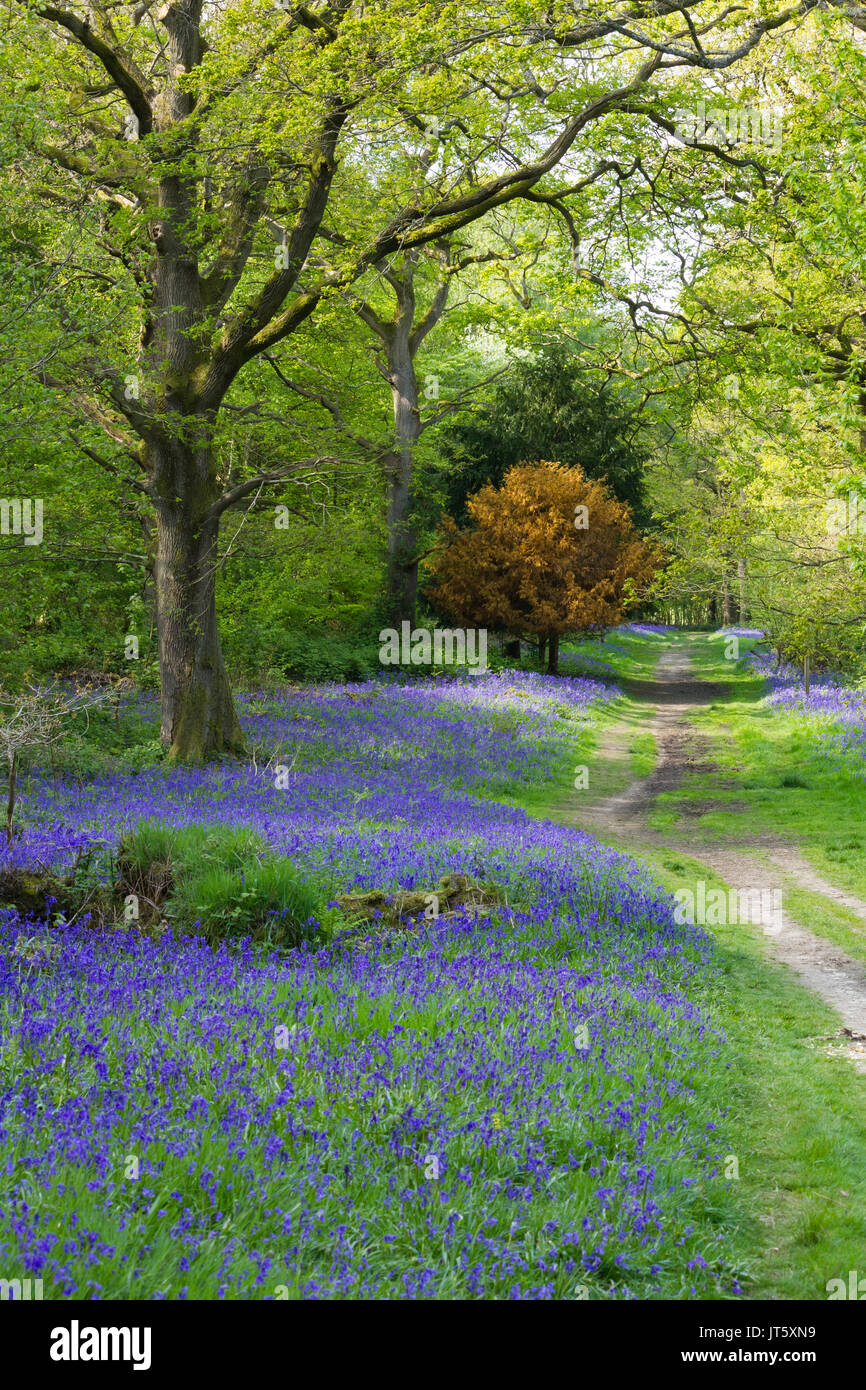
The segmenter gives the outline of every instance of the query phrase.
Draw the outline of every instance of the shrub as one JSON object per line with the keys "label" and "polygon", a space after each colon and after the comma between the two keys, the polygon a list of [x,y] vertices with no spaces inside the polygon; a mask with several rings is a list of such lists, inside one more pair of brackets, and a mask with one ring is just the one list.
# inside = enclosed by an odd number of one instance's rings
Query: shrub
{"label": "shrub", "polygon": [[189,873],[179,879],[167,902],[170,919],[185,931],[200,930],[213,940],[244,934],[288,946],[297,946],[314,939],[320,933],[323,904],[316,886],[302,878],[290,860],[275,857],[256,861],[237,868],[211,867],[200,873]]}
{"label": "shrub", "polygon": [[82,717],[87,723],[92,715],[107,702],[110,695],[104,690],[81,687],[71,690],[63,689],[56,683],[44,686],[32,684],[17,692],[0,689],[0,755],[7,768],[6,839],[8,846],[13,841],[17,779],[22,757],[37,750],[44,750],[68,738],[75,721]]}
{"label": "shrub", "polygon": [[257,833],[246,827],[234,827],[218,822],[211,824],[191,823],[180,827],[157,820],[141,820],[121,840],[118,854],[119,864],[144,873],[156,864],[186,872],[206,860],[212,864],[245,863],[264,850],[264,841]]}
{"label": "shrub", "polygon": [[120,841],[117,856],[117,885],[124,895],[132,893],[140,899],[144,919],[162,916],[163,907],[177,882],[188,877],[195,877],[212,868],[239,867],[253,860],[265,848],[262,839],[246,827],[236,828],[218,823],[207,825],[196,823],[178,827],[156,819],[138,822]]}
{"label": "shrub", "polygon": [[293,947],[315,938],[326,915],[319,887],[304,879],[291,861],[266,854],[264,840],[252,829],[221,824],[174,826],[162,821],[139,821],[120,842],[117,861],[119,891],[137,894],[154,915],[164,916],[183,931],[198,931],[215,941],[242,934]]}
{"label": "shrub", "polygon": [[282,674],[291,679],[314,682],[341,681],[361,681],[369,678],[374,667],[378,666],[377,649],[336,635],[286,633],[275,637],[273,645],[273,662]]}

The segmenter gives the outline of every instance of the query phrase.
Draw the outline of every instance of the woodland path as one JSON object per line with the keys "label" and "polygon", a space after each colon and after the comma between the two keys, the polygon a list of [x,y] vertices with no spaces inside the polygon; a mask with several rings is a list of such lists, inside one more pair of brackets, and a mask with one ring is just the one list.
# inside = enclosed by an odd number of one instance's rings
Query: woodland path
{"label": "woodland path", "polygon": [[[692,723],[692,715],[699,706],[726,699],[727,685],[691,678],[688,654],[673,646],[662,653],[653,679],[619,681],[633,698],[649,703],[653,711],[641,727],[653,733],[657,748],[656,766],[649,776],[634,779],[622,792],[594,801],[589,792],[558,817],[616,843],[637,858],[652,857],[654,852],[674,851],[706,865],[729,887],[745,894],[781,892],[782,913],[751,912],[750,921],[764,932],[768,954],[792,969],[803,983],[837,1011],[842,1025],[836,1038],[827,1040],[834,1055],[846,1054],[859,1070],[866,1071],[866,967],[831,942],[811,931],[804,912],[795,921],[785,904],[785,888],[800,887],[845,907],[863,920],[866,935],[866,902],[822,878],[799,852],[795,843],[778,835],[744,839],[696,837],[687,823],[659,833],[647,823],[657,797],[704,773],[715,772],[704,738]],[[622,752],[624,735],[613,728],[607,747],[609,757]],[[687,804],[693,818],[712,808],[712,802]]]}

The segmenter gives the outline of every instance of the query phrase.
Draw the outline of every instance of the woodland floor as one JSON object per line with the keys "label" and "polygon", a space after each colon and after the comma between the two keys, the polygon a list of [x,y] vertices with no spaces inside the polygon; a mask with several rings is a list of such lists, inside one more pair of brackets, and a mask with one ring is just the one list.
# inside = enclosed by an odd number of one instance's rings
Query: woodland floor
{"label": "woodland floor", "polygon": [[[701,708],[727,698],[728,684],[694,678],[691,654],[675,639],[661,652],[653,679],[620,677],[618,682],[638,706],[643,706],[641,728],[656,743],[655,767],[649,775],[633,777],[625,787],[610,793],[603,777],[592,777],[588,790],[551,810],[558,820],[587,829],[639,858],[654,861],[661,852],[682,852],[738,892],[781,890],[783,908],[780,918],[762,922],[758,912],[751,919],[765,933],[767,953],[793,970],[802,983],[836,1011],[842,1026],[831,1044],[834,1055],[847,1055],[857,1068],[866,1072],[866,966],[810,928],[810,912],[798,908],[795,914],[787,903],[792,889],[801,889],[842,907],[866,924],[866,900],[823,878],[805,857],[789,834],[737,830],[736,817],[746,806],[745,800],[713,800],[715,792],[729,793],[733,785],[715,764],[708,734],[695,724],[695,715]],[[595,753],[600,764],[622,760],[632,737],[633,719],[609,725]],[[651,824],[662,797],[689,785],[700,788],[701,798],[678,802],[676,822],[661,832]],[[709,812],[724,810],[728,824],[724,835],[702,825]]]}

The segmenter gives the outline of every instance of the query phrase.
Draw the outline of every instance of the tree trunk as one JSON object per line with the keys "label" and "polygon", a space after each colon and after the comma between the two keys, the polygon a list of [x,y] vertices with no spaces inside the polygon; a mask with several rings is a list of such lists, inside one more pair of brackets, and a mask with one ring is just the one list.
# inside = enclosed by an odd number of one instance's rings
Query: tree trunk
{"label": "tree trunk", "polygon": [[811,677],[810,670],[810,657],[808,653],[803,656],[803,673],[804,691],[807,696],[810,692],[810,681]]}
{"label": "tree trunk", "polygon": [[547,648],[547,638],[543,636],[539,636],[538,641],[538,659],[539,667],[544,668]]}
{"label": "tree trunk", "polygon": [[147,637],[152,637],[157,625],[157,600],[155,576],[156,560],[156,530],[153,515],[142,511],[139,515],[139,523],[144,546],[145,556],[143,574],[142,599],[144,610],[144,617],[147,627]]}
{"label": "tree trunk", "polygon": [[739,622],[741,625],[745,622],[747,613],[746,590],[746,563],[744,558],[739,558],[737,562],[739,600]]}
{"label": "tree trunk", "polygon": [[553,675],[558,675],[559,639],[559,633],[550,633],[548,639],[548,650],[547,673]]}
{"label": "tree trunk", "polygon": [[731,626],[734,620],[733,609],[733,603],[727,573],[723,576],[722,591],[722,621],[724,626]]}
{"label": "tree trunk", "polygon": [[412,492],[413,449],[406,448],[391,454],[387,462],[387,555],[386,598],[388,621],[394,627],[399,629],[402,622],[407,620],[414,629],[416,616],[418,573],[418,538],[412,518],[413,499]]}
{"label": "tree trunk", "polygon": [[393,404],[394,432],[394,449],[387,461],[388,496],[387,505],[388,545],[387,568],[387,609],[391,624],[398,628],[404,620],[415,626],[418,576],[418,538],[414,520],[413,475],[415,448],[422,432],[418,383],[415,369],[412,333],[415,310],[414,281],[414,261],[407,256],[404,260],[404,278],[397,282],[399,315],[385,340]]}
{"label": "tree trunk", "polygon": [[521,646],[520,639],[510,639],[503,644],[503,655],[507,657],[515,658],[519,660],[521,656]]}
{"label": "tree trunk", "polygon": [[183,500],[160,501],[157,506],[157,555],[155,576],[159,617],[158,629],[161,684],[161,741],[173,760],[199,761],[243,750],[243,740],[222,655],[218,631],[215,600],[218,518],[208,519],[195,515]]}
{"label": "tree trunk", "polygon": [[[356,312],[384,344],[393,402],[394,446],[386,461],[388,542],[386,586],[386,608],[391,624],[396,627],[406,620],[415,627],[418,578],[418,534],[414,517],[413,472],[415,450],[423,429],[415,361],[420,345],[445,311],[451,280],[450,269],[445,271],[425,313],[416,324],[415,278],[418,261],[418,250],[410,250],[380,268],[396,299],[396,316],[385,321],[368,303],[355,304]],[[444,259],[448,261],[447,246],[443,243]]]}
{"label": "tree trunk", "polygon": [[10,757],[8,765],[8,787],[6,813],[6,838],[7,846],[11,846],[13,839],[14,812],[16,797],[17,775],[17,752],[13,752]]}

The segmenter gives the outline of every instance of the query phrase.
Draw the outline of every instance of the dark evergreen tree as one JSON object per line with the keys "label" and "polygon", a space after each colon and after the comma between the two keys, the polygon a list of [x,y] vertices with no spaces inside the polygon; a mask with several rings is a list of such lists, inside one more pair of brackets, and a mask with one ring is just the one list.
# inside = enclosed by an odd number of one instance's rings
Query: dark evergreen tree
{"label": "dark evergreen tree", "polygon": [[630,505],[636,526],[645,526],[649,520],[644,491],[644,475],[647,452],[638,439],[640,424],[621,395],[611,388],[595,389],[583,379],[580,359],[565,346],[545,346],[535,357],[518,363],[509,374],[497,383],[486,406],[471,420],[454,426],[443,443],[452,463],[447,490],[446,511],[461,524],[466,520],[466,500],[489,482],[498,487],[509,469],[522,462],[549,461],[580,468],[588,479],[605,479],[615,498]]}

